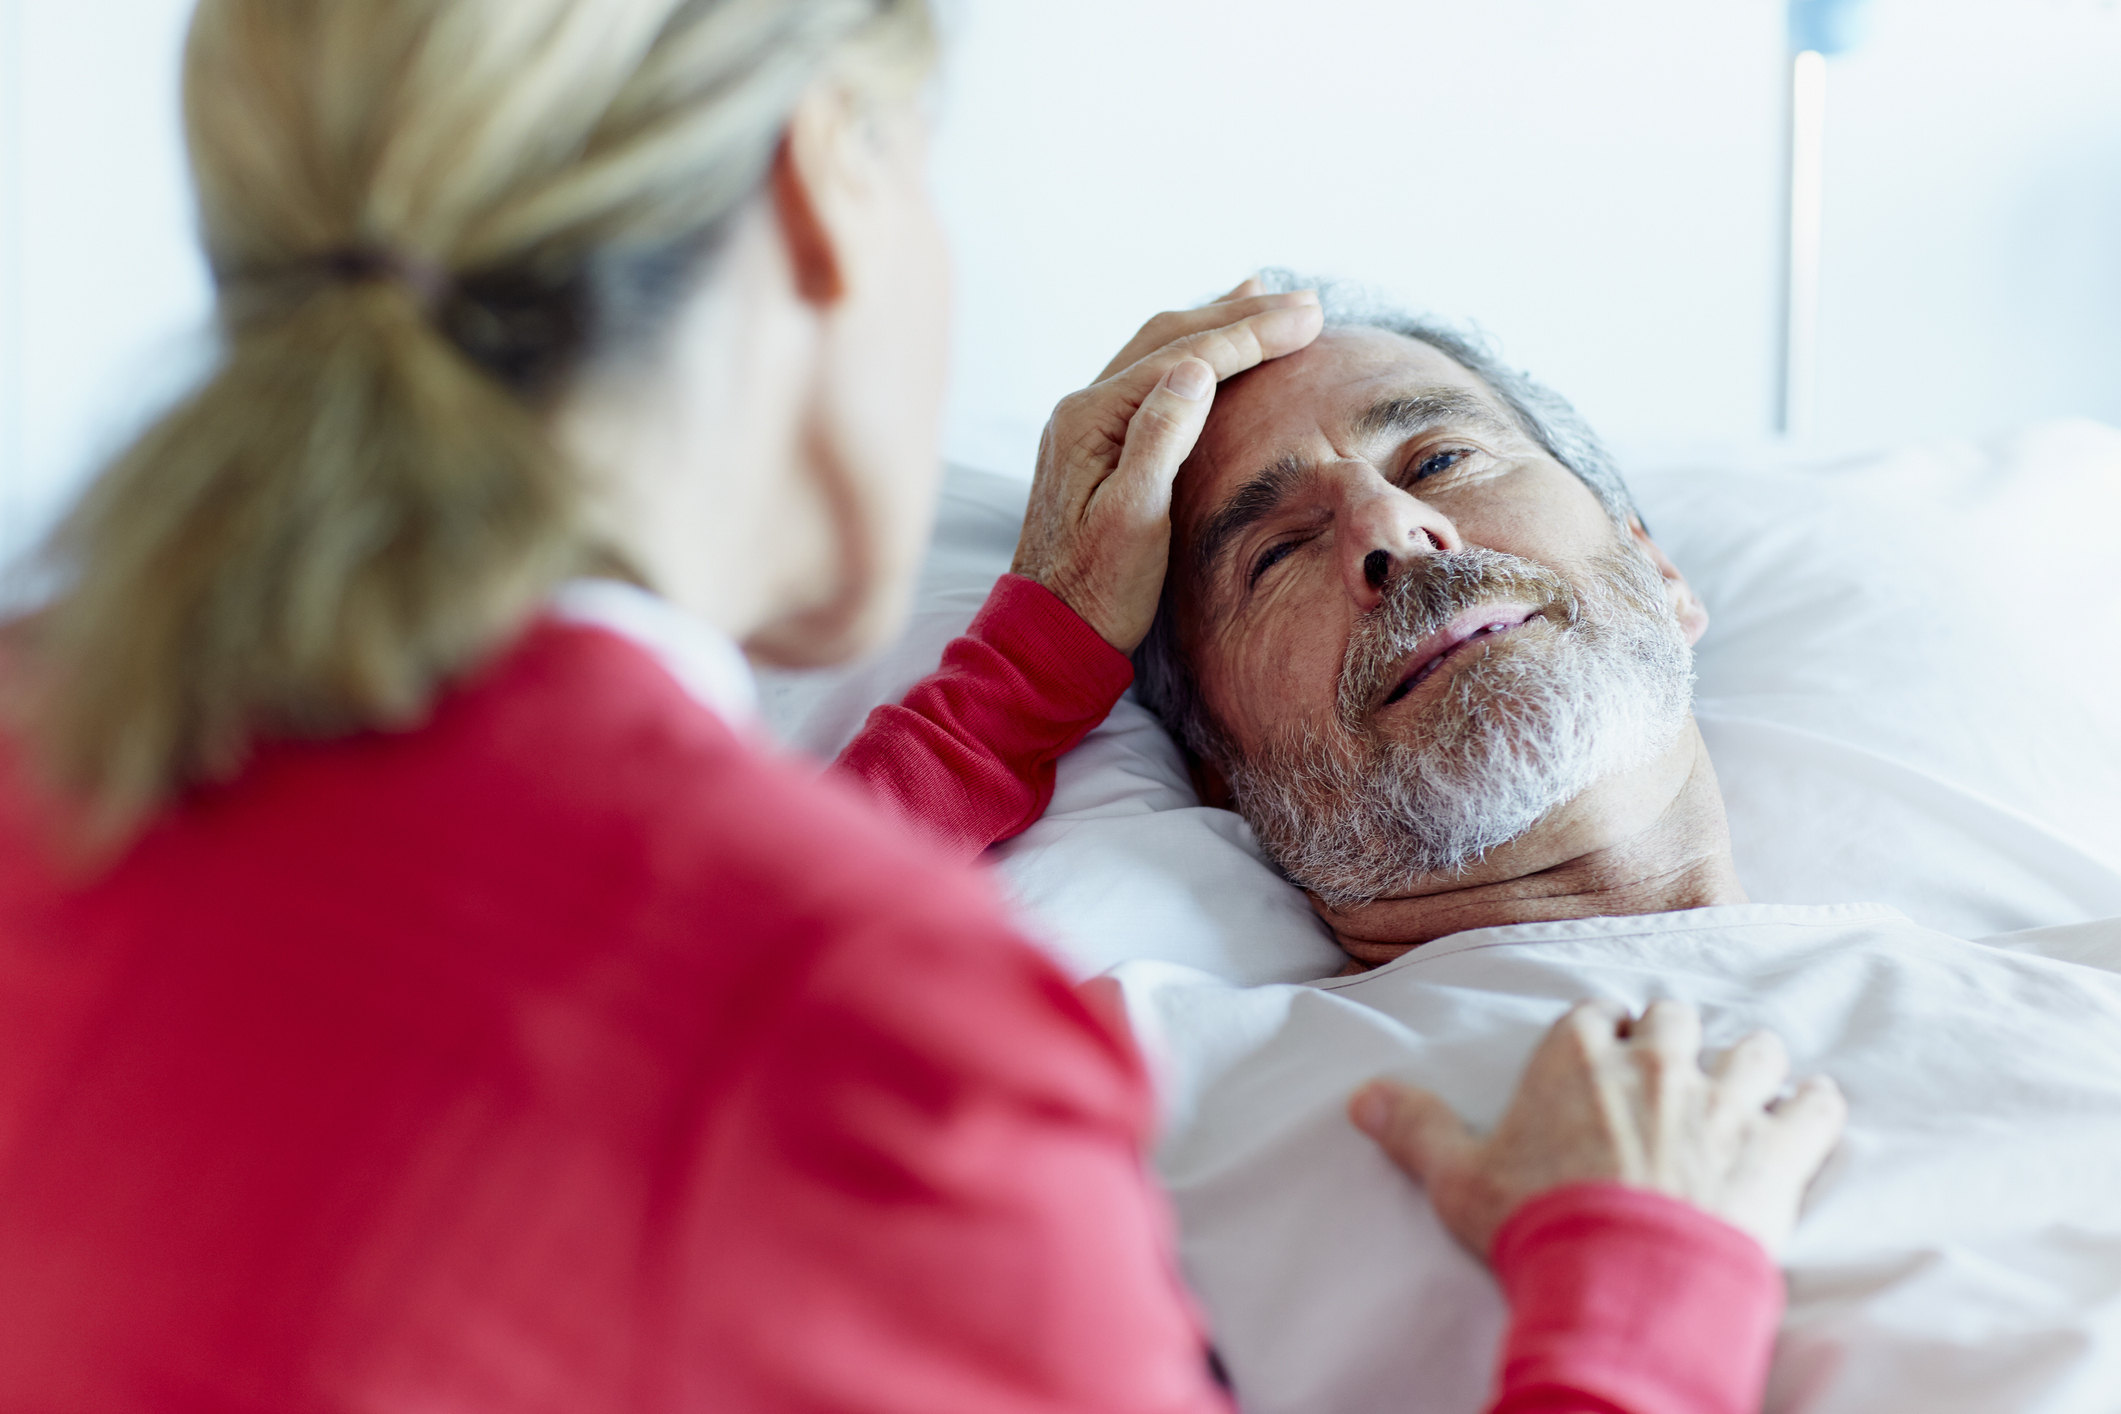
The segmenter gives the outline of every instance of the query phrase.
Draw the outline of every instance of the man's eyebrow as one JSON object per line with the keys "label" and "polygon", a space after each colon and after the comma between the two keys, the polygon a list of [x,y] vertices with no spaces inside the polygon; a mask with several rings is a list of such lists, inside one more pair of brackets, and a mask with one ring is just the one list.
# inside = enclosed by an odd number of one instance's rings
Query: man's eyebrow
{"label": "man's eyebrow", "polygon": [[[1355,435],[1365,438],[1389,435],[1410,436],[1442,424],[1466,424],[1508,436],[1521,430],[1502,412],[1472,390],[1437,388],[1380,399],[1354,422]],[[1293,453],[1287,453],[1248,480],[1203,526],[1194,543],[1194,570],[1202,578],[1210,577],[1233,541],[1248,528],[1273,514],[1314,468]]]}
{"label": "man's eyebrow", "polygon": [[1512,420],[1490,402],[1467,389],[1441,388],[1378,400],[1357,419],[1354,430],[1358,436],[1370,437],[1388,434],[1412,435],[1446,423],[1467,424],[1506,435],[1521,431]]}
{"label": "man's eyebrow", "polygon": [[1236,538],[1249,527],[1273,514],[1287,496],[1309,476],[1313,466],[1291,451],[1254,475],[1205,522],[1195,539],[1193,557],[1196,575],[1208,577]]}

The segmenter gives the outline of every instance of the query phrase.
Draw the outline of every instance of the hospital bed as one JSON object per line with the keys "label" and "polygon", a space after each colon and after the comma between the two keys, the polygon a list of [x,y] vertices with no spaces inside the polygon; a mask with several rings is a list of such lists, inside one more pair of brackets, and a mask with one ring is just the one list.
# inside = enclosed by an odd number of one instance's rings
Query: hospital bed
{"label": "hospital bed", "polygon": [[[1727,799],[1738,871],[1755,902],[1843,906],[1830,916],[1860,933],[1867,904],[1901,912],[1936,933],[1930,940],[1808,951],[1803,930],[1763,928],[1730,954],[1693,957],[1656,939],[1563,939],[1539,952],[1497,955],[1446,940],[1366,979],[1324,983],[1344,962],[1300,895],[1266,866],[1238,817],[1199,805],[1173,743],[1131,699],[1062,763],[1052,810],[989,858],[1031,928],[1079,976],[1116,970],[1165,1102],[1158,1166],[1180,1212],[1181,1254],[1246,1409],[1474,1411],[1486,1387],[1503,1313],[1491,1282],[1443,1233],[1417,1192],[1345,1126],[1339,1102],[1364,1075],[1395,1070],[1440,1089],[1477,1123],[1496,1116],[1537,1033],[1574,997],[1683,995],[1703,1006],[1712,1045],[1768,1023],[1788,1037],[1799,1068],[1834,1072],[1851,1095],[1853,1124],[1784,1260],[1792,1294],[1767,1403],[1773,1411],[2082,1414],[2121,1410],[2121,971],[2121,878],[2121,431],[2073,420],[2040,424],[1988,443],[1943,442],[1825,463],[1770,449],[1631,471],[1649,525],[1711,606],[1712,624],[1697,653],[1697,713]],[[1008,562],[1025,493],[1022,481],[953,468],[912,622],[897,645],[829,677],[768,677],[767,714],[786,741],[824,757],[934,664]]]}

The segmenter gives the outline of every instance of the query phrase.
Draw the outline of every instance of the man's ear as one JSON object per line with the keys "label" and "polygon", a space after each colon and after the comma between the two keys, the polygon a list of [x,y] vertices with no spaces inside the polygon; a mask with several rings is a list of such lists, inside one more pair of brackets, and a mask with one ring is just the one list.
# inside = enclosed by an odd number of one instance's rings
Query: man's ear
{"label": "man's ear", "polygon": [[835,237],[831,215],[841,205],[832,184],[848,179],[840,146],[849,139],[846,97],[827,84],[817,84],[800,101],[776,151],[771,170],[771,186],[777,220],[800,298],[817,306],[837,303],[846,293],[844,258]]}
{"label": "man's ear", "polygon": [[1710,619],[1706,606],[1678,568],[1654,541],[1640,522],[1631,520],[1630,527],[1633,537],[1658,570],[1665,583],[1667,597],[1689,645],[1697,644],[1706,631]]}
{"label": "man's ear", "polygon": [[1235,810],[1234,795],[1226,778],[1216,764],[1199,757],[1188,748],[1184,753],[1191,778],[1202,804],[1220,809]]}

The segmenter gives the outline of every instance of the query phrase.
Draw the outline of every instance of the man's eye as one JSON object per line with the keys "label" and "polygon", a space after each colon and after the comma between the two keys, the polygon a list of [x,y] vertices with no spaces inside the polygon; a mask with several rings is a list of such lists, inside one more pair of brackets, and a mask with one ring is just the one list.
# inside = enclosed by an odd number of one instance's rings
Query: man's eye
{"label": "man's eye", "polygon": [[1469,449],[1456,448],[1434,453],[1416,463],[1414,479],[1418,481],[1430,477],[1448,469],[1472,454]]}
{"label": "man's eye", "polygon": [[1248,588],[1255,586],[1259,580],[1270,568],[1288,555],[1295,547],[1293,542],[1284,542],[1268,548],[1256,561],[1249,576],[1247,583]]}

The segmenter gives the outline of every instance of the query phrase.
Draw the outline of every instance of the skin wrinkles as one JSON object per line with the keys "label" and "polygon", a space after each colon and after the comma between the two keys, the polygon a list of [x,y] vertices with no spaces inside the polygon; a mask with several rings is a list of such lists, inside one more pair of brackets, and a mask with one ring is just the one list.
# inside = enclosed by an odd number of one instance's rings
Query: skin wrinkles
{"label": "skin wrinkles", "polygon": [[1316,469],[1291,452],[1258,472],[1211,517],[1196,540],[1193,558],[1196,576],[1204,578],[1215,573],[1234,542],[1245,530],[1274,515]]}
{"label": "skin wrinkles", "polygon": [[1481,397],[1460,389],[1429,389],[1415,395],[1380,400],[1355,420],[1354,431],[1358,437],[1379,437],[1395,434],[1408,438],[1441,425],[1454,424],[1466,430],[1477,430],[1501,440],[1524,436],[1524,430]]}
{"label": "skin wrinkles", "polygon": [[[1687,642],[1698,640],[1707,616],[1683,578],[1637,525],[1621,532],[1588,488],[1521,429],[1482,381],[1439,351],[1381,330],[1332,328],[1310,347],[1226,384],[1196,450],[1175,484],[1172,523],[1184,563],[1195,566],[1209,527],[1225,530],[1212,567],[1171,584],[1179,641],[1194,667],[1205,702],[1233,751],[1248,754],[1290,734],[1338,728],[1339,682],[1350,639],[1381,597],[1362,569],[1363,556],[1384,549],[1396,575],[1413,559],[1474,549],[1496,551],[1544,565],[1579,592],[1594,587],[1598,556],[1626,547],[1652,563]],[[1730,857],[1719,791],[1691,717],[1669,749],[1640,767],[1602,778],[1520,836],[1455,874],[1417,879],[1391,897],[1340,912],[1314,903],[1352,954],[1374,963],[1446,932],[1512,922],[1631,913],[1744,901]],[[1511,638],[1506,634],[1461,648],[1421,686],[1425,696]],[[1376,719],[1380,733],[1420,732],[1422,715],[1393,708]],[[1274,477],[1241,517],[1225,516],[1266,471]],[[1203,766],[1210,792],[1228,790],[1213,762]],[[1280,554],[1253,583],[1246,577],[1269,550]]]}
{"label": "skin wrinkles", "polygon": [[[1381,398],[1354,420],[1354,435],[1365,442],[1393,438],[1409,439],[1447,426],[1481,434],[1502,444],[1524,435],[1521,429],[1480,398],[1460,389],[1432,388]],[[1233,544],[1244,531],[1271,518],[1318,468],[1291,451],[1257,472],[1210,517],[1195,537],[1194,573],[1204,580],[1216,574]]]}

